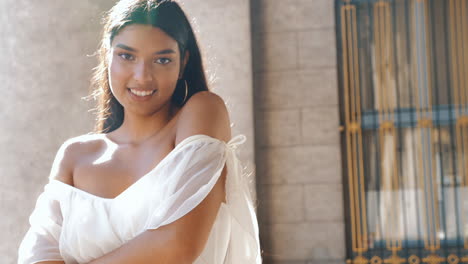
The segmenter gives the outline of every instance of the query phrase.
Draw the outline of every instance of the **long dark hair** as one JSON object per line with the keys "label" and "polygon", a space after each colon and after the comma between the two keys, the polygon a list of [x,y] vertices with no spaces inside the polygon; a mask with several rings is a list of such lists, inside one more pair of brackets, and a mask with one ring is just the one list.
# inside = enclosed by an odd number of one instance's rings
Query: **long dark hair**
{"label": "long dark hair", "polygon": [[[185,54],[185,50],[189,50],[189,59],[184,70],[182,77],[177,83],[176,87],[171,99],[172,103],[179,107],[184,105],[187,100],[194,94],[200,91],[207,91],[208,87],[199,48],[192,28],[184,12],[177,2],[171,0],[120,0],[116,5],[107,12],[103,20],[104,26],[100,47],[97,53],[99,61],[98,66],[93,69],[94,71],[91,83],[91,93],[88,98],[91,97],[98,102],[95,110],[97,115],[94,133],[108,133],[120,127],[123,122],[124,116],[124,111],[123,107],[116,99],[111,92],[109,84],[108,63],[108,55],[114,37],[126,26],[132,24],[136,24],[151,25],[162,30],[176,41],[178,45],[181,57],[181,66]],[[188,91],[185,101],[185,81],[187,82]]]}

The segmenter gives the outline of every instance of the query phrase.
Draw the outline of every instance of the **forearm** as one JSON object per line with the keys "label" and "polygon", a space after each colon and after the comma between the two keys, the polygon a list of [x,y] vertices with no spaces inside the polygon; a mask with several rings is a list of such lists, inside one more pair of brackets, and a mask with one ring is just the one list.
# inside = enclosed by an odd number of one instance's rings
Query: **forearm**
{"label": "forearm", "polygon": [[88,264],[165,264],[186,264],[184,263],[191,264],[194,260],[193,255],[188,252],[187,247],[183,245],[180,241],[176,241],[175,236],[168,231],[156,229],[157,230],[146,231],[115,250],[92,261]]}

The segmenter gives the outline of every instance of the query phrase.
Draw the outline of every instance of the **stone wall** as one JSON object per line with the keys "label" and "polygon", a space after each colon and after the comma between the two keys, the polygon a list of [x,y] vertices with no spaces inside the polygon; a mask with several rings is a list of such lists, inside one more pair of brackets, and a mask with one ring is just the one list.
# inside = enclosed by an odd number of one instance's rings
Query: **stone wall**
{"label": "stone wall", "polygon": [[95,57],[86,56],[93,54],[98,47],[100,28],[100,13],[110,7],[113,1],[96,1],[92,0],[72,1],[57,1],[1,0],[0,5],[0,52],[2,56],[0,63],[0,78],[3,94],[0,98],[0,118],[2,125],[0,132],[0,205],[0,214],[2,218],[0,228],[3,232],[0,242],[0,263],[16,263],[18,246],[28,227],[28,217],[32,211],[37,197],[47,181],[53,159],[60,145],[68,138],[89,132],[93,126],[93,115],[87,112],[93,105],[80,98],[88,94],[89,78],[96,63]]}
{"label": "stone wall", "polygon": [[334,0],[251,0],[251,9],[254,76],[254,95],[255,115],[258,204],[265,263],[344,263],[345,251],[342,181],[339,136],[339,120],[334,9]]}

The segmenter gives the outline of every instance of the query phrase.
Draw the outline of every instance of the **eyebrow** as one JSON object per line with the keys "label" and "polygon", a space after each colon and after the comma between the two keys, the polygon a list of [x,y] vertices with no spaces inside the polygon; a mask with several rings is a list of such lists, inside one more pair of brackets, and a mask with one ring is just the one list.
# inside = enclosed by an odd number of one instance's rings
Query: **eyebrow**
{"label": "eyebrow", "polygon": [[[132,52],[137,52],[137,50],[124,44],[123,44],[120,43],[115,46]],[[156,54],[166,54],[177,53],[174,50],[170,49],[166,49],[153,53]]]}

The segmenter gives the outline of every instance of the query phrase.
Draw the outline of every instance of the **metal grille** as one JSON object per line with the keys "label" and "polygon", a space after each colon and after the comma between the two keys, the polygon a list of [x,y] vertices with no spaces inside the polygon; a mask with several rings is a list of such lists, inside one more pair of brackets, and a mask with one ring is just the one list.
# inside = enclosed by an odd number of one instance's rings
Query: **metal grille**
{"label": "metal grille", "polygon": [[347,263],[452,263],[468,263],[468,0],[336,0],[337,32],[339,55],[342,132],[345,173],[348,242]]}

